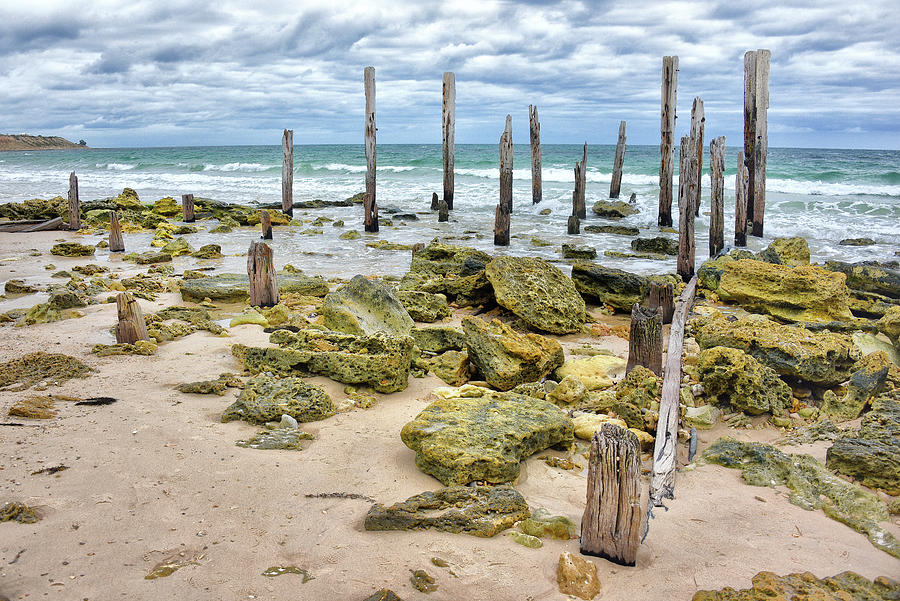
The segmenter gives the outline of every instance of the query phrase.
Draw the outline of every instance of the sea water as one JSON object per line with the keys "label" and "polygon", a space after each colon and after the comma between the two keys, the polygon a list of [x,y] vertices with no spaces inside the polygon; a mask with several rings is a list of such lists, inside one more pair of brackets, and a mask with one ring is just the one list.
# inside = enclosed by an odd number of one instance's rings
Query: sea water
{"label": "sea water", "polygon": [[[599,263],[641,273],[674,272],[676,259],[657,260],[604,257],[604,250],[630,252],[630,237],[611,234],[566,235],[566,221],[571,212],[575,162],[581,159],[582,145],[543,145],[543,202],[532,205],[529,145],[515,145],[514,196],[510,247],[497,248],[492,245],[494,213],[499,197],[498,147],[494,145],[457,145],[455,156],[455,200],[449,223],[437,223],[437,213],[429,211],[433,191],[442,194],[442,158],[440,145],[382,145],[378,146],[377,199],[381,217],[391,219],[392,212],[415,213],[418,221],[392,220],[394,224],[354,241],[338,237],[350,228],[362,231],[362,206],[295,211],[295,218],[312,220],[321,215],[344,222],[342,229],[325,224],[320,235],[299,233],[310,228],[276,228],[274,247],[277,265],[291,263],[314,273],[350,276],[356,273],[402,274],[408,267],[410,252],[378,250],[365,245],[377,239],[408,244],[439,238],[496,253],[537,256],[561,262],[560,245],[565,242],[597,248]],[[750,250],[762,249],[775,237],[803,236],[809,243],[813,260],[896,260],[900,239],[900,151],[872,150],[769,148],[764,238],[747,237]],[[0,152],[0,203],[65,195],[71,170],[77,173],[82,201],[118,195],[124,187],[134,188],[145,203],[186,194],[249,205],[281,203],[281,146],[227,146]],[[586,201],[588,217],[581,225],[616,223],[640,228],[642,238],[660,235],[676,239],[675,233],[660,233],[657,224],[659,152],[658,146],[629,146],[626,152],[620,200],[628,201],[633,192],[639,213],[615,222],[595,217],[590,210],[594,202],[608,199],[615,146],[588,146]],[[364,190],[365,160],[363,145],[295,146],[294,161],[294,200],[342,200]],[[194,247],[211,242],[220,243],[235,271],[244,269],[239,257],[259,233],[244,227],[229,234],[200,233],[187,236]],[[705,155],[701,211],[696,223],[697,265],[707,258],[710,186],[708,160]],[[734,179],[738,146],[727,150],[725,184],[725,241],[732,243],[734,227]],[[136,250],[145,249],[150,235],[126,235],[126,243]],[[877,244],[864,247],[840,246],[841,239],[869,237]],[[534,237],[550,243],[549,247],[532,244]],[[677,205],[672,208],[677,229]]]}

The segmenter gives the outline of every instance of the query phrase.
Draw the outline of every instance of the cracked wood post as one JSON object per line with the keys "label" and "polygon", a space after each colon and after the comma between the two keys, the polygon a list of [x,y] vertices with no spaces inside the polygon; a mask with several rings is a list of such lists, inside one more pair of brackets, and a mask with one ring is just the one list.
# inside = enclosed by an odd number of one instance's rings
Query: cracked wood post
{"label": "cracked wood post", "polygon": [[128,292],[122,292],[117,295],[116,299],[118,322],[115,328],[115,334],[117,343],[127,343],[132,344],[140,340],[149,340],[146,324],[139,305],[136,299]]}
{"label": "cracked wood post", "polygon": [[182,210],[183,222],[187,223],[191,223],[195,222],[194,201],[194,194],[182,194]]}
{"label": "cracked wood post", "polygon": [[691,126],[690,135],[694,145],[693,151],[695,164],[694,169],[697,175],[696,178],[697,185],[695,203],[695,216],[700,216],[700,206],[702,182],[703,158],[703,150],[705,127],[705,113],[703,100],[699,97],[695,97],[693,101],[691,116]]}
{"label": "cracked wood post", "polygon": [[725,136],[720,136],[710,141],[710,177],[711,181],[710,198],[709,257],[715,257],[724,247],[724,182],[725,160]]}
{"label": "cracked wood post", "polygon": [[659,309],[663,324],[670,324],[672,320],[674,310],[673,287],[671,283],[667,283],[663,284],[655,281],[651,281],[647,304],[650,309]]}
{"label": "cracked wood post", "polygon": [[575,215],[568,216],[567,227],[567,234],[572,235],[576,235],[580,233],[580,222],[579,218]]}
{"label": "cracked wood post", "polygon": [[684,281],[688,281],[694,273],[695,253],[694,224],[697,183],[696,162],[693,155],[695,144],[689,136],[683,136],[681,143],[680,151],[679,196],[678,200],[679,214],[679,234],[677,264],[677,273]]}
{"label": "cracked wood post", "polygon": [[769,106],[769,94],[768,85],[770,60],[771,54],[770,50],[760,49],[746,52],[744,56],[744,153],[748,174],[747,217],[751,235],[761,237],[763,233],[765,198],[767,150],[768,143],[767,132],[767,110]]}
{"label": "cracked wood post", "polygon": [[587,143],[584,144],[582,162],[577,162],[574,169],[575,179],[575,188],[573,192],[573,210],[572,214],[576,216],[580,219],[586,219],[585,195],[586,175]]}
{"label": "cracked wood post", "polygon": [[248,253],[247,268],[250,284],[249,293],[251,306],[264,307],[270,307],[276,305],[280,301],[272,250],[265,242],[253,241],[250,246]]}
{"label": "cracked wood post", "polygon": [[117,213],[116,211],[110,211],[110,219],[109,240],[108,240],[110,252],[123,252],[125,248],[122,232]]}
{"label": "cracked wood post", "polygon": [[271,219],[271,214],[265,209],[260,209],[261,238],[265,240],[269,240],[273,239]]}
{"label": "cracked wood post", "polygon": [[619,198],[622,178],[622,172],[626,147],[626,136],[625,132],[626,128],[626,121],[621,121],[619,127],[618,139],[614,158],[613,169],[609,197],[615,199]]}
{"label": "cracked wood post", "polygon": [[603,424],[600,431],[592,436],[587,481],[587,498],[582,520],[580,550],[582,554],[602,557],[619,564],[633,567],[640,542],[642,513],[641,506],[641,454],[639,441],[634,433],[613,424]]}
{"label": "cracked wood post", "polygon": [[510,215],[512,210],[513,157],[513,150],[511,116],[507,114],[505,128],[500,137],[499,146],[499,171],[500,179],[499,202],[495,213],[494,246],[509,246]]}
{"label": "cracked wood post", "polygon": [[747,203],[748,193],[748,173],[744,158],[744,151],[739,151],[737,155],[737,172],[735,176],[735,224],[734,245],[737,247],[744,247],[747,245],[746,238],[748,222],[747,219],[747,213],[748,207]]}
{"label": "cracked wood post", "polygon": [[662,317],[660,311],[655,308],[644,308],[638,303],[634,303],[632,307],[629,340],[629,351],[626,369],[626,373],[630,372],[634,367],[639,365],[649,369],[658,376],[662,374]]}
{"label": "cracked wood post", "polygon": [[437,193],[433,191],[432,196],[430,210],[435,211],[435,210],[439,210],[439,206],[440,200]]}
{"label": "cracked wood post", "polygon": [[438,222],[445,222],[449,221],[449,209],[446,202],[442,198],[438,204]]}
{"label": "cracked wood post", "polygon": [[375,94],[375,68],[370,66],[365,68],[364,73],[365,103],[365,149],[367,169],[365,179],[364,216],[364,228],[366,232],[377,232],[379,228],[376,198],[376,145]]}
{"label": "cracked wood post", "polygon": [[537,106],[529,105],[530,139],[532,178],[532,193],[533,205],[542,201],[542,164],[540,138],[540,125]]}
{"label": "cracked wood post", "polygon": [[661,158],[659,178],[660,188],[658,206],[658,226],[671,227],[673,223],[672,218],[672,206],[674,159],[674,137],[676,117],[676,111],[678,60],[678,56],[664,56],[663,60],[661,98],[661,133],[660,152]]}
{"label": "cracked wood post", "polygon": [[81,228],[80,203],[78,189],[78,180],[73,170],[69,175],[68,206],[69,230],[78,230]]}
{"label": "cracked wood post", "polygon": [[669,335],[657,429],[653,458],[654,458],[651,478],[649,507],[661,506],[664,498],[674,498],[677,430],[680,413],[680,391],[682,375],[682,355],[685,324],[696,292],[697,278],[695,274],[688,283],[677,302]]}
{"label": "cracked wood post", "polygon": [[455,102],[456,98],[455,81],[455,73],[446,71],[443,75],[442,96],[443,168],[443,198],[447,204],[448,210],[452,210],[454,201],[454,155],[455,133]]}
{"label": "cracked wood post", "polygon": [[282,143],[283,157],[282,180],[282,211],[287,215],[293,217],[293,130],[284,129]]}

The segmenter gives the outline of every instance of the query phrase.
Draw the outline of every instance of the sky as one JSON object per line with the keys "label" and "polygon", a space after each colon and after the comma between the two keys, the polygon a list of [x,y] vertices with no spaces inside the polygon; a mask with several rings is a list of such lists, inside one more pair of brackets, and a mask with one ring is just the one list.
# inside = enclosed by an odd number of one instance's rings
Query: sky
{"label": "sky", "polygon": [[440,143],[441,84],[443,71],[455,71],[457,86],[456,143],[497,143],[507,114],[512,114],[515,143],[528,142],[528,104],[538,106],[543,143],[615,144],[620,119],[627,122],[628,144],[659,144],[661,63],[664,55],[679,56],[677,139],[688,131],[692,98],[704,99],[707,137],[726,135],[729,145],[740,144],[743,130],[743,54],[748,50],[771,49],[769,146],[900,149],[900,2],[893,0],[740,1],[736,0],[501,2],[490,0],[411,1],[275,0],[196,2],[172,0],[0,0],[0,133],[59,135],[97,147],[280,144],[282,128],[294,129],[294,144],[363,143],[363,68],[376,68],[378,143]]}

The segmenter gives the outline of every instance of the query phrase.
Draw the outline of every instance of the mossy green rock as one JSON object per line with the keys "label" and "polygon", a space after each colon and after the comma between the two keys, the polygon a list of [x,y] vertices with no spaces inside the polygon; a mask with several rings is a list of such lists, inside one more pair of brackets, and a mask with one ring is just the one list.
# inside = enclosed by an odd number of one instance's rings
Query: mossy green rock
{"label": "mossy green rock", "polygon": [[887,578],[879,577],[871,581],[851,571],[846,571],[831,577],[820,579],[810,572],[794,573],[783,576],[779,576],[772,572],[765,571],[757,574],[752,578],[752,588],[737,590],[727,587],[719,591],[697,591],[691,601],[847,601],[851,600],[866,601],[890,601],[900,598],[900,584]]}
{"label": "mossy green rock", "polygon": [[51,290],[49,295],[48,304],[55,309],[62,310],[72,308],[78,308],[87,306],[87,301],[80,295],[68,288],[63,287],[61,288],[55,288]]}
{"label": "mossy green rock", "polygon": [[32,325],[56,322],[63,319],[60,310],[48,303],[39,303],[30,308],[26,314],[24,320],[25,325]]}
{"label": "mossy green rock", "polygon": [[461,306],[474,306],[493,302],[493,290],[484,273],[484,268],[491,260],[491,256],[474,248],[447,244],[434,240],[426,247],[413,255],[408,273],[403,276],[399,286],[400,290],[419,290],[431,293],[440,293]]}
{"label": "mossy green rock", "polygon": [[518,524],[518,528],[524,533],[539,538],[549,538],[559,540],[570,540],[578,537],[578,532],[575,525],[570,519],[563,516],[547,516],[543,510],[537,510],[533,516],[526,519]]}
{"label": "mossy green rock", "polygon": [[120,355],[131,355],[152,356],[157,350],[158,346],[156,342],[149,340],[139,340],[134,343],[119,343],[110,345],[102,344],[95,344],[92,348],[91,352],[99,357],[115,356]]}
{"label": "mossy green rock", "polygon": [[269,327],[269,321],[258,311],[251,308],[234,317],[229,323],[229,327],[234,327],[240,325],[258,325],[264,328]]}
{"label": "mossy green rock", "polygon": [[41,199],[37,198],[25,200],[21,203],[6,203],[0,204],[0,217],[6,217],[12,220],[46,220],[61,217],[67,221],[68,219],[68,200],[62,196],[58,196],[50,199]]}
{"label": "mossy green rock", "polygon": [[182,215],[182,209],[181,204],[177,202],[171,197],[166,197],[158,200],[154,203],[151,210],[152,212],[165,217],[173,217]]}
{"label": "mossy green rock", "polygon": [[[629,403],[641,409],[649,409],[654,403],[658,403],[660,399],[660,391],[661,379],[646,367],[636,366],[616,385],[616,399],[621,402]],[[629,427],[642,427],[639,425],[633,425],[629,423]]]}
{"label": "mossy green rock", "polygon": [[793,267],[801,265],[809,265],[810,261],[810,253],[808,245],[805,239],[801,237],[795,237],[791,238],[777,238],[764,250],[758,254],[758,259],[765,262]]}
{"label": "mossy green rock", "polygon": [[432,294],[427,292],[406,290],[401,290],[396,292],[396,296],[413,320],[420,322],[431,323],[450,316],[451,312],[447,302],[446,296],[442,294]]}
{"label": "mossy green rock", "polygon": [[404,426],[401,432],[401,441],[416,452],[416,465],[423,471],[433,476],[446,485],[465,484],[475,481],[503,483],[515,480],[519,474],[521,460],[537,452],[559,444],[571,444],[573,440],[573,425],[571,419],[552,403],[529,397],[508,393],[495,393],[486,389],[467,385],[459,389],[449,390],[423,410],[415,419]]}
{"label": "mossy green rock", "polygon": [[4,288],[5,294],[29,294],[37,292],[39,290],[34,286],[29,285],[20,279],[11,279],[6,281]]}
{"label": "mossy green rock", "polygon": [[168,254],[174,257],[185,255],[191,255],[196,251],[183,237],[179,237],[165,244],[161,249],[161,252]]}
{"label": "mossy green rock", "polygon": [[172,262],[172,255],[162,252],[148,251],[140,254],[134,253],[130,253],[122,258],[128,260],[132,260],[139,265],[144,265],[168,262]]}
{"label": "mossy green rock", "polygon": [[449,350],[427,361],[429,371],[446,383],[452,386],[460,386],[469,380],[469,362],[467,353],[453,350]]}
{"label": "mossy green rock", "polygon": [[900,387],[900,371],[885,352],[879,351],[868,354],[862,358],[856,366],[856,370],[850,377],[849,385],[844,396],[828,395],[822,409],[824,414],[840,420],[850,420],[859,416],[869,401],[886,390]]}
{"label": "mossy green rock", "polygon": [[596,202],[592,208],[593,213],[600,217],[617,220],[640,212],[635,206],[623,201],[606,201],[602,200]]}
{"label": "mossy green rock", "polygon": [[107,200],[119,210],[130,209],[140,211],[145,211],[146,209],[140,202],[138,195],[134,189],[125,187],[120,194],[115,197]]}
{"label": "mossy green rock", "polygon": [[567,360],[563,365],[556,370],[556,376],[560,380],[570,376],[574,376],[581,380],[588,390],[598,390],[608,388],[613,385],[613,379],[625,372],[626,360],[612,355],[596,355],[588,358]]}
{"label": "mossy green rock", "polygon": [[595,248],[587,245],[578,245],[563,243],[561,246],[561,250],[563,258],[570,259],[592,259],[597,256],[597,252]]}
{"label": "mossy green rock", "polygon": [[55,243],[50,249],[51,255],[75,257],[90,256],[94,255],[95,247],[72,242]]}
{"label": "mossy green rock", "polygon": [[221,246],[217,244],[208,244],[202,246],[197,250],[192,253],[192,257],[203,259],[214,259],[221,258],[224,256],[221,251]]}
{"label": "mossy green rock", "polygon": [[639,228],[634,227],[615,225],[588,225],[583,228],[584,233],[606,233],[629,236],[635,236],[639,235]]}
{"label": "mossy green rock", "polygon": [[826,453],[826,466],[830,469],[856,479],[862,484],[871,488],[879,488],[891,495],[900,495],[900,394],[894,393],[892,397],[882,397],[873,402],[872,410],[865,415],[856,436],[839,438]]}
{"label": "mossy green rock", "polygon": [[405,501],[388,507],[378,503],[370,508],[365,519],[365,530],[371,531],[399,530],[403,531],[432,529],[453,533],[462,533],[486,538],[491,537],[529,516],[528,506],[523,497],[511,486],[454,486],[434,491],[429,491],[411,497]]}
{"label": "mossy green rock", "polygon": [[817,266],[799,265],[794,268],[747,259],[725,263],[717,292],[722,300],[738,303],[748,310],[768,314],[786,321],[820,322],[847,321],[852,318],[850,311],[850,293],[843,274],[832,272]]}
{"label": "mossy green rock", "polygon": [[342,239],[347,240],[354,240],[360,238],[361,234],[356,230],[350,230],[338,236]]}
{"label": "mossy green rock", "polygon": [[852,289],[879,294],[892,299],[900,299],[900,270],[895,263],[881,263],[874,261],[865,261],[857,263],[848,263],[837,261],[826,261],[825,269],[845,274],[847,286]]}
{"label": "mossy green rock", "polygon": [[[184,301],[202,302],[206,297],[213,301],[234,302],[246,301],[249,297],[249,277],[245,274],[224,273],[218,275],[186,280],[181,283],[181,294]],[[297,293],[303,295],[321,297],[327,295],[329,290],[327,282],[320,276],[307,276],[301,273],[283,271],[277,273],[276,277],[280,294]]]}
{"label": "mossy green rock", "polygon": [[301,441],[313,440],[314,436],[310,434],[294,428],[273,428],[259,432],[247,440],[239,440],[235,443],[238,447],[264,450],[302,450]]}
{"label": "mossy green rock", "polygon": [[89,367],[74,357],[62,354],[39,352],[29,353],[17,358],[0,364],[0,390],[18,392],[35,385],[56,386],[69,379],[87,377],[93,370]]}
{"label": "mossy green rock", "polygon": [[761,364],[751,356],[739,349],[718,346],[701,351],[697,368],[703,387],[711,402],[725,404],[735,411],[741,411],[750,415],[759,415],[767,412],[780,416],[792,403],[792,393],[790,387],[780,379],[775,371]]}
{"label": "mossy green rock", "polygon": [[900,305],[889,309],[882,318],[878,319],[877,326],[878,330],[889,338],[894,344],[894,346],[900,348],[899,340],[900,342]]}
{"label": "mossy green rock", "polygon": [[462,322],[469,358],[482,373],[489,384],[500,390],[510,390],[520,383],[535,381],[549,374],[564,362],[564,354],[561,346],[557,341],[532,333],[520,334],[498,320],[493,320],[490,324],[476,317],[465,317]]}
{"label": "mossy green rock", "polygon": [[392,335],[408,335],[414,326],[414,322],[400,301],[393,289],[381,283],[371,281],[361,275],[357,275],[347,284],[337,290],[326,295],[321,312],[326,327],[335,331],[362,336],[378,332],[385,332]]}
{"label": "mossy green rock", "polygon": [[696,340],[702,349],[725,346],[742,350],[764,365],[776,371],[779,375],[791,377],[826,386],[833,386],[841,383],[849,377],[859,354],[848,336],[825,331],[814,332],[800,326],[781,325],[763,316],[750,315],[731,320],[721,313],[717,312],[695,322],[694,326]]}
{"label": "mossy green rock", "polygon": [[582,380],[572,374],[563,378],[553,390],[546,394],[546,399],[561,407],[577,406],[588,394],[588,390]]}
{"label": "mossy green rock", "polygon": [[654,253],[669,255],[678,255],[678,246],[677,241],[664,237],[659,236],[651,238],[638,238],[631,241],[631,247],[634,251]]}
{"label": "mossy green rock", "polygon": [[450,326],[436,326],[432,327],[416,327],[410,333],[414,340],[416,345],[422,351],[433,353],[441,353],[451,350],[455,350],[459,351],[465,349],[465,337],[463,332],[458,328]]}
{"label": "mossy green rock", "polygon": [[585,320],[585,305],[572,280],[556,267],[541,258],[502,256],[492,260],[485,268],[485,275],[492,285],[497,303],[514,313],[533,328],[557,334],[578,332]]}
{"label": "mossy green rock", "polygon": [[300,422],[308,422],[322,420],[335,414],[335,408],[331,399],[320,386],[312,385],[297,377],[283,377],[279,378],[264,374],[260,374],[248,380],[236,401],[223,412],[221,420],[225,422],[236,420],[243,420],[251,423],[262,424],[267,422],[280,420],[282,415],[288,415]]}
{"label": "mossy green rock", "polygon": [[587,262],[576,262],[572,269],[572,277],[576,290],[583,295],[609,305],[620,311],[631,311],[632,304],[644,302],[649,292],[650,278],[621,270]]}

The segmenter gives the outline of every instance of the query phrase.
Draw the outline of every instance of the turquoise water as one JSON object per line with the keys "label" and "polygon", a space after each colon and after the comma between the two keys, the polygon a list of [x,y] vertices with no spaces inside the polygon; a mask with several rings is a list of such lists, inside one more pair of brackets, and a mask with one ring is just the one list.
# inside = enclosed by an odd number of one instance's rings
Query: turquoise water
{"label": "turquoise water", "polygon": [[[851,260],[896,258],[900,220],[900,151],[773,148],[769,152],[765,239],[750,239],[751,249],[764,247],[772,237],[800,235],[809,239],[814,261],[840,257]],[[280,202],[281,146],[234,146],[5,152],[0,155],[0,203],[66,194],[69,171],[77,171],[82,200],[114,196],[125,186],[135,188],[144,202],[184,193],[244,204]],[[378,147],[378,203],[385,218],[389,209],[419,213],[419,222],[384,229],[374,237],[397,242],[414,242],[442,236],[492,251],[493,215],[498,196],[498,148],[493,145],[456,145],[456,206],[450,223],[440,225],[429,211],[431,192],[441,193],[441,149],[439,145],[382,145]],[[527,143],[515,147],[513,241],[503,252],[558,258],[559,243],[574,242],[596,246],[603,263],[639,272],[674,270],[674,262],[603,258],[603,250],[629,251],[629,237],[589,234],[572,237],[565,235],[566,218],[571,212],[574,162],[581,159],[581,145],[546,145],[542,148],[544,200],[540,205],[531,205],[530,154]],[[333,200],[346,198],[364,189],[365,158],[362,145],[296,146],[295,152],[294,201],[318,199]],[[317,252],[321,271],[338,273],[347,268],[347,260],[359,261],[358,271],[402,272],[409,254],[367,250],[362,241],[344,241],[337,238],[344,229],[326,227],[322,236],[283,235],[281,255]],[[656,236],[659,156],[658,146],[628,146],[621,194],[623,201],[635,192],[640,213],[620,222],[642,228],[641,236]],[[614,145],[589,146],[586,203],[607,199]],[[726,194],[726,243],[733,231],[734,179],[737,143],[727,151]],[[355,207],[302,212],[310,219],[321,215],[344,220],[348,228],[362,229],[362,210]],[[238,232],[215,238],[230,248],[245,249],[254,233]],[[707,214],[697,220],[697,262],[706,258]],[[877,240],[876,246],[856,248],[837,245],[842,238],[867,237]],[[702,188],[704,212],[708,207],[709,181],[706,169]],[[529,243],[534,235],[553,242],[553,247],[534,247]],[[589,214],[587,223],[606,223]],[[553,211],[548,217],[537,213],[547,207]],[[198,243],[209,234],[196,234]]]}

